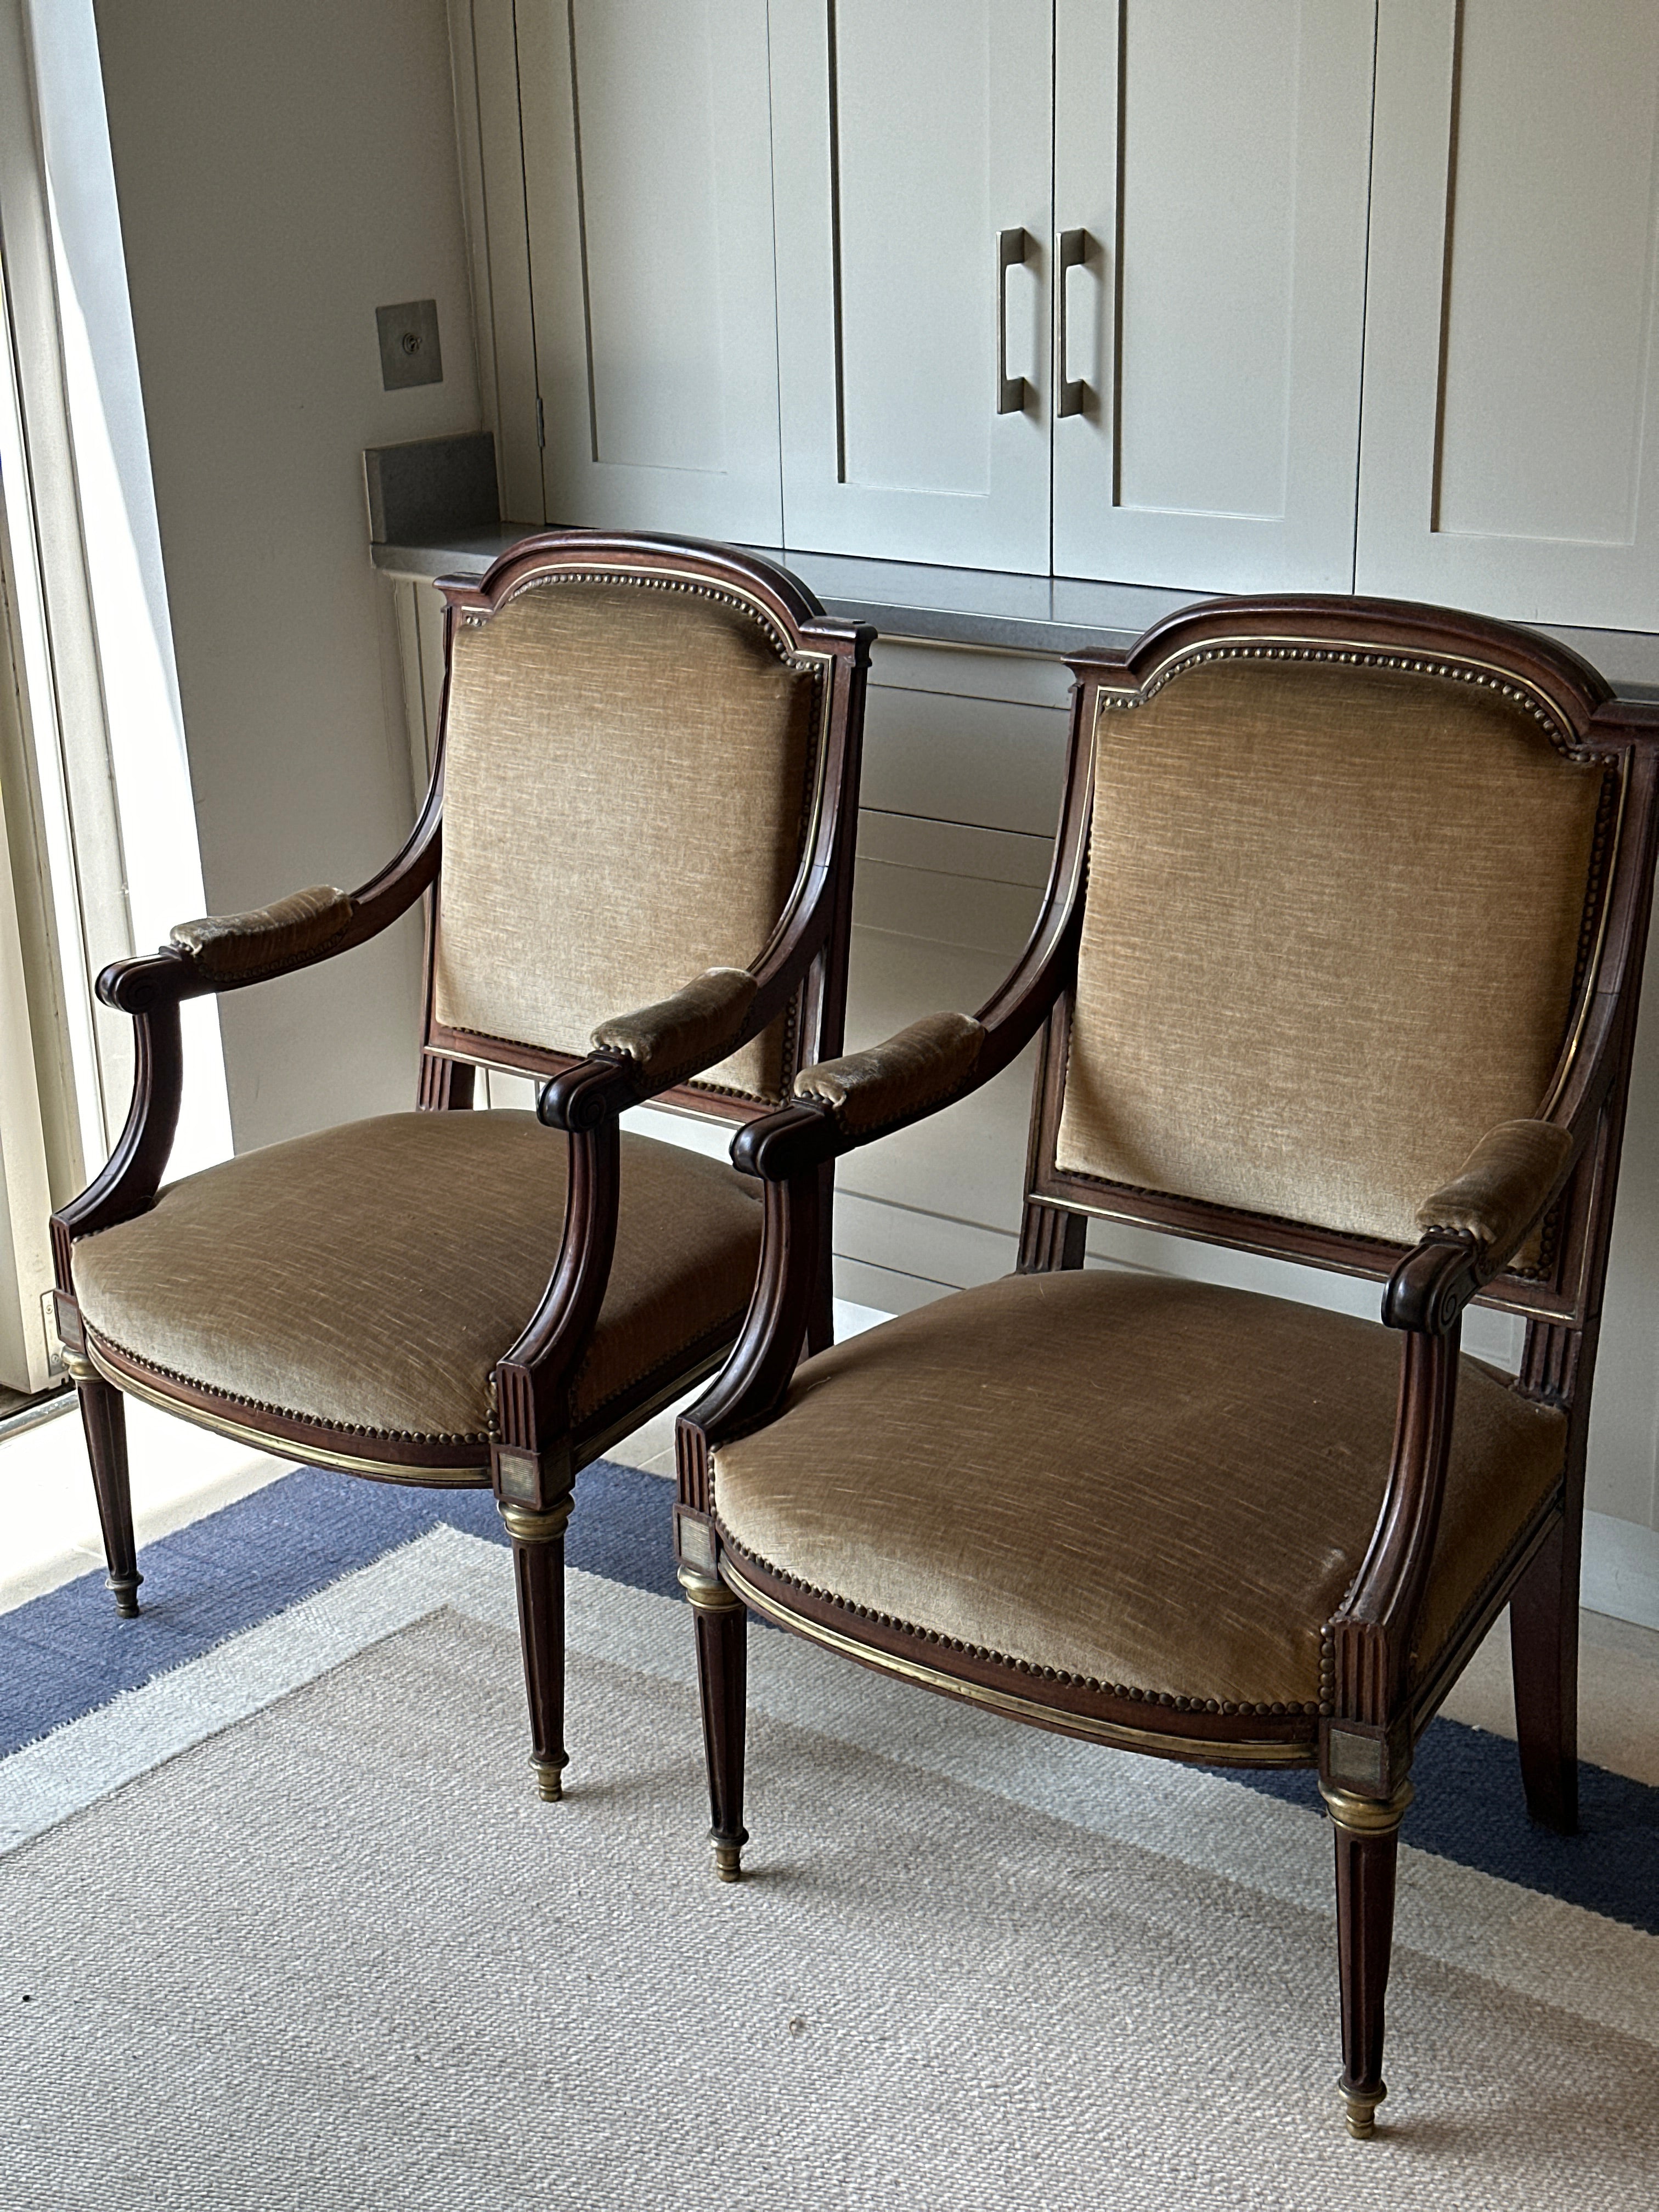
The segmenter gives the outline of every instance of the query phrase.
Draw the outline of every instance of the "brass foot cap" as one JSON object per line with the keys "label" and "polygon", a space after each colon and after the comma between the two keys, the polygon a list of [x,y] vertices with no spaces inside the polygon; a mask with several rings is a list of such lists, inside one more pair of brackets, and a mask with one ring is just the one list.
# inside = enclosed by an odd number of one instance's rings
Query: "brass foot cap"
{"label": "brass foot cap", "polygon": [[532,1758],[530,1762],[536,1774],[539,1797],[544,1802],[560,1802],[562,1797],[562,1774],[563,1767],[568,1764],[568,1759],[561,1757],[557,1761]]}
{"label": "brass foot cap", "polygon": [[1347,2133],[1355,2140],[1370,2140],[1376,2135],[1376,2112],[1388,2094],[1386,2085],[1381,2084],[1374,2090],[1354,2090],[1345,2083],[1340,2085],[1345,2104]]}
{"label": "brass foot cap", "polygon": [[113,1596],[118,1617],[136,1620],[141,1613],[136,1592],[143,1577],[138,1575],[130,1580],[108,1578],[106,1583]]}
{"label": "brass foot cap", "polygon": [[730,1842],[716,1840],[713,1846],[714,1868],[717,1879],[724,1882],[738,1882],[742,1879],[741,1863],[742,1842]]}

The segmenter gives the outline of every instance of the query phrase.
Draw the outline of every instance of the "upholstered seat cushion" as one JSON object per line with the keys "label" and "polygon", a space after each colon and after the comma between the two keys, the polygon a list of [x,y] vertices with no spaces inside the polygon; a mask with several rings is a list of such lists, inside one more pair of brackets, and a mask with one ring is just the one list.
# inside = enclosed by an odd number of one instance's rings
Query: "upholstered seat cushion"
{"label": "upholstered seat cushion", "polygon": [[[1322,1631],[1363,1561],[1385,1486],[1396,1411],[1401,1339],[1377,1324],[1233,1290],[1093,1271],[1012,1278],[933,1304],[805,1362],[775,1423],[715,1452],[712,1480],[717,1525],[739,1552],[820,1595],[981,1652],[1177,1705],[1250,1711],[1316,1709],[1321,1698]],[[1425,1667],[1505,1548],[1561,1475],[1565,1419],[1516,1396],[1492,1370],[1462,1362],[1454,1456],[1419,1650]]]}
{"label": "upholstered seat cushion", "polygon": [[[99,1338],[155,1368],[241,1401],[357,1433],[485,1441],[491,1424],[489,1373],[535,1310],[559,1253],[568,1141],[523,1112],[460,1112],[375,1117],[248,1153],[166,1188],[149,1213],[75,1245],[73,1276],[83,1316]],[[722,1163],[639,1136],[622,1137],[621,1213],[615,1260],[598,1329],[576,1382],[576,1418],[585,1420],[696,1340],[740,1318],[754,1281],[761,1218],[754,1187]]]}

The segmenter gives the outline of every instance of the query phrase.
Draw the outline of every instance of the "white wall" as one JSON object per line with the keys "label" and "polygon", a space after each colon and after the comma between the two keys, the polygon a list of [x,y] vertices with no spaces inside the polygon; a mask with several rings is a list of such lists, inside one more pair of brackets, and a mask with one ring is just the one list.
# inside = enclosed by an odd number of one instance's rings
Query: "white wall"
{"label": "white wall", "polygon": [[[391,856],[411,820],[411,793],[395,655],[368,556],[360,457],[363,446],[477,428],[478,417],[444,6],[432,0],[95,0],[109,119],[208,902],[218,912],[250,908],[314,882],[352,887]],[[339,963],[222,1001],[226,1060],[239,1150],[344,1118],[413,1103],[419,926],[409,922]],[[446,380],[391,394],[381,390],[374,307],[422,296],[437,300]]]}

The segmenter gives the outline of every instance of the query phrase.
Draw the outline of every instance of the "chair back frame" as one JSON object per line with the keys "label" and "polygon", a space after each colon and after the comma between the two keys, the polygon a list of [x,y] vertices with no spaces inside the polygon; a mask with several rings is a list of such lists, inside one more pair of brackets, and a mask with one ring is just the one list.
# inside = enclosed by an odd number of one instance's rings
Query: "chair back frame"
{"label": "chair back frame", "polygon": [[[1089,755],[1098,715],[1139,706],[1194,661],[1235,656],[1316,659],[1397,667],[1496,686],[1529,702],[1564,757],[1613,770],[1607,859],[1587,922],[1588,951],[1555,1073],[1538,1111],[1546,1119],[1615,1081],[1607,1016],[1625,1002],[1633,930],[1641,919],[1630,892],[1635,859],[1651,837],[1653,792],[1639,765],[1649,752],[1601,676],[1565,647],[1451,611],[1356,599],[1334,611],[1331,603],[1279,599],[1187,609],[1156,627],[1127,652],[1075,659],[1072,744]],[[1055,1158],[1067,1063],[1075,961],[1044,1031],[1028,1151],[1025,1266],[1040,1262],[1043,1240],[1063,1232],[1030,1215],[1038,1207],[1131,1224],[1268,1256],[1386,1280],[1407,1246],[1166,1193],[1131,1189],[1058,1167]],[[1540,1323],[1582,1326],[1590,1293],[1594,1252],[1605,1240],[1607,1177],[1581,1172],[1557,1205],[1540,1270],[1502,1274],[1481,1293],[1480,1302]],[[1081,811],[1085,841],[1093,783],[1088,773],[1073,777],[1067,807]]]}
{"label": "chair back frame", "polygon": [[[744,1032],[744,1042],[783,1013],[789,1022],[783,1079],[785,1095],[799,1068],[840,1052],[843,1040],[850,868],[844,864],[854,814],[859,764],[855,706],[865,684],[871,629],[825,617],[790,575],[763,559],[719,546],[556,531],[522,540],[480,580],[439,579],[445,602],[445,667],[432,788],[441,801],[453,640],[458,627],[484,625],[526,590],[548,579],[599,584],[669,585],[737,602],[755,618],[787,665],[811,670],[816,689],[811,769],[812,792],[795,880],[772,936],[752,966],[763,985]],[[579,1066],[585,1055],[478,1036],[443,1024],[434,1012],[434,978],[442,917],[436,885],[429,906],[423,975],[420,1104],[434,1110],[470,1102],[477,1069],[493,1068],[545,1081]],[[768,1113],[776,1104],[691,1080],[662,1094],[652,1103],[736,1123]]]}

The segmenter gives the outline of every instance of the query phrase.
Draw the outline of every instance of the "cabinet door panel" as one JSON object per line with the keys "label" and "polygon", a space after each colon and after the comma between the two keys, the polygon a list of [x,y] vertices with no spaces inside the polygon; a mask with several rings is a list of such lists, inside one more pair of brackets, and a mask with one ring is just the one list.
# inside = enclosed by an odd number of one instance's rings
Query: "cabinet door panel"
{"label": "cabinet door panel", "polygon": [[[787,543],[882,557],[1042,571],[1048,563],[1047,334],[1051,123],[1051,27],[1047,0],[772,0],[772,76]],[[1006,273],[1006,370],[1027,381],[1024,406],[998,413],[998,234],[1018,228],[1028,234],[1028,258]]]}
{"label": "cabinet door panel", "polygon": [[608,526],[667,528],[773,544],[781,538],[765,0],[518,0],[517,22],[538,386],[544,407],[546,511],[550,521]]}
{"label": "cabinet door panel", "polygon": [[1659,615],[1659,352],[1655,270],[1659,234],[1659,9],[1597,0],[1383,0],[1377,79],[1377,135],[1358,565],[1360,588],[1450,601],[1522,619],[1651,629]]}
{"label": "cabinet door panel", "polygon": [[1085,234],[1085,257],[1065,280],[1066,370],[1087,389],[1054,428],[1055,572],[1205,589],[1350,588],[1363,333],[1366,200],[1375,7],[1366,0],[1060,0],[1057,34],[1056,224]]}

